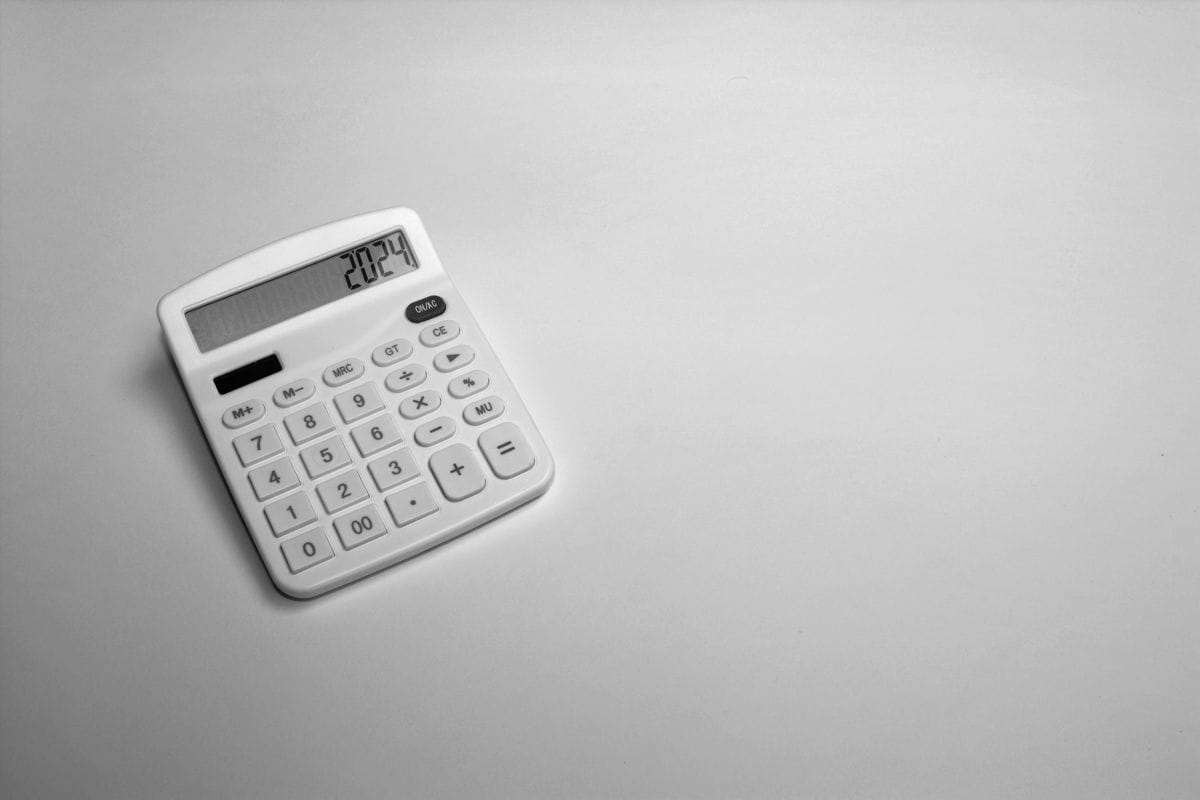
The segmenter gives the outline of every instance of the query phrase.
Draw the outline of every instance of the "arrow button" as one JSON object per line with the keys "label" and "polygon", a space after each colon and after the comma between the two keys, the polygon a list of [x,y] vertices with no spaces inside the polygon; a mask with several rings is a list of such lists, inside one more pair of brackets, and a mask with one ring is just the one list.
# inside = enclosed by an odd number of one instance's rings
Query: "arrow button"
{"label": "arrow button", "polygon": [[475,351],[467,345],[459,345],[442,351],[434,359],[434,367],[441,372],[449,372],[470,364],[475,358]]}

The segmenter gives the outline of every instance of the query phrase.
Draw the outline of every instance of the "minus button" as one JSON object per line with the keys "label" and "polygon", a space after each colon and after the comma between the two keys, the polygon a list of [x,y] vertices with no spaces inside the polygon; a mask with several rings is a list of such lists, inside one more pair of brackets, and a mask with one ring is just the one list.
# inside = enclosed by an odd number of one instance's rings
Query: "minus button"
{"label": "minus button", "polygon": [[416,429],[413,438],[418,445],[428,447],[446,440],[455,434],[456,426],[454,420],[449,417],[440,417],[428,422]]}

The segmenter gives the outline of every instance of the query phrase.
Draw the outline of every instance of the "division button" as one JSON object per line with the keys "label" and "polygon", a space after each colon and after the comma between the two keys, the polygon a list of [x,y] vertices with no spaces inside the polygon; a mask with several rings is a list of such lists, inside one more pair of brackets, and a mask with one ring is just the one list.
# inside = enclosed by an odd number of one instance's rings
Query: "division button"
{"label": "division button", "polygon": [[262,418],[265,413],[265,404],[258,400],[248,400],[240,404],[227,409],[222,416],[222,422],[227,428],[236,429],[252,423]]}
{"label": "division button", "polygon": [[350,382],[362,376],[365,372],[365,368],[362,362],[355,358],[349,358],[327,368],[323,374],[323,380],[329,387],[337,387]]}
{"label": "division button", "polygon": [[434,359],[434,367],[441,372],[449,372],[465,366],[473,362],[476,354],[473,349],[466,345],[459,345],[440,352]]}
{"label": "division button", "polygon": [[495,395],[474,402],[466,407],[463,412],[463,418],[469,425],[480,425],[499,417],[505,409],[504,401]]}
{"label": "division button", "polygon": [[265,506],[264,511],[272,530],[277,538],[310,523],[316,519],[316,515],[308,498],[304,492],[298,492],[275,501]]}
{"label": "division button", "polygon": [[307,400],[315,394],[316,386],[312,380],[303,378],[281,386],[274,392],[273,399],[275,404],[281,408],[286,408]]}
{"label": "division button", "polygon": [[281,548],[289,568],[293,574],[306,570],[333,557],[332,550],[321,528],[316,528],[284,543]]}
{"label": "division button", "polygon": [[443,494],[452,502],[460,501],[478,493],[483,490],[486,482],[481,468],[471,449],[463,444],[454,444],[436,453],[430,458],[429,466]]}
{"label": "division button", "polygon": [[422,482],[386,497],[385,502],[397,526],[405,526],[437,511],[438,506],[426,483]]}
{"label": "division button", "polygon": [[399,406],[399,414],[406,419],[412,420],[433,412],[440,407],[442,400],[440,395],[436,391],[427,389],[411,397],[402,400]]}
{"label": "division button", "polygon": [[383,367],[391,365],[409,357],[413,350],[411,343],[403,339],[395,339],[374,349],[371,358],[376,365]]}
{"label": "division button", "polygon": [[419,339],[422,344],[428,347],[434,347],[450,341],[457,337],[461,331],[460,326],[450,319],[428,326],[420,332]]}
{"label": "division button", "polygon": [[335,529],[344,547],[348,550],[379,537],[387,533],[387,529],[375,505],[369,505],[334,520]]}
{"label": "division button", "polygon": [[405,312],[406,318],[413,323],[418,323],[430,320],[444,313],[447,307],[445,302],[440,296],[431,295],[408,305]]}
{"label": "division button", "polygon": [[445,440],[453,435],[456,429],[455,421],[448,417],[439,417],[420,426],[414,433],[413,437],[418,445],[428,447]]}
{"label": "division button", "polygon": [[481,392],[489,386],[490,380],[486,372],[475,370],[451,381],[448,387],[449,394],[455,398],[463,398]]}
{"label": "division button", "polygon": [[524,436],[514,423],[507,422],[496,426],[481,434],[478,440],[478,446],[495,475],[502,479],[508,479],[527,471],[536,463],[533,452]]}
{"label": "division button", "polygon": [[427,370],[422,366],[413,364],[397,370],[389,374],[385,380],[385,386],[390,392],[398,393],[406,391],[425,382],[427,375]]}

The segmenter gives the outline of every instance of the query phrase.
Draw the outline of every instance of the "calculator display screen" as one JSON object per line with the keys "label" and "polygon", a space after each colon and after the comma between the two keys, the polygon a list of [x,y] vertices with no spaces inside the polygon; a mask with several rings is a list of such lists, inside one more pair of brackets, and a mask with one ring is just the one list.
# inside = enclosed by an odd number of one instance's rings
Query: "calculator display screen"
{"label": "calculator display screen", "polygon": [[417,269],[419,264],[403,229],[396,229],[213,302],[185,311],[185,318],[202,353],[238,339],[295,316]]}

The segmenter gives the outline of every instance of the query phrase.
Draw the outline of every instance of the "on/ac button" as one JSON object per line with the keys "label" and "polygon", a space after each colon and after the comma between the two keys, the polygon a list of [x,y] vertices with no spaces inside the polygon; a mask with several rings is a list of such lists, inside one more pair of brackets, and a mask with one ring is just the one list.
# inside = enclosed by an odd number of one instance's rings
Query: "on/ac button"
{"label": "on/ac button", "polygon": [[432,319],[444,313],[447,307],[445,301],[440,296],[431,295],[408,305],[405,312],[406,317],[410,322],[418,323]]}

